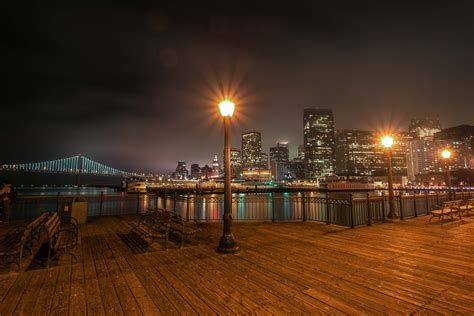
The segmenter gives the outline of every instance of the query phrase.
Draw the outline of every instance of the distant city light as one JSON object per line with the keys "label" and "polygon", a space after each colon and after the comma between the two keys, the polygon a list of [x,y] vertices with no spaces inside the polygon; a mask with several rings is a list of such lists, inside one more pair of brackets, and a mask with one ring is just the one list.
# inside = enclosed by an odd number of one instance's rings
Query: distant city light
{"label": "distant city light", "polygon": [[381,138],[382,145],[386,148],[391,148],[394,142],[394,141],[393,137],[389,135],[386,135]]}
{"label": "distant city light", "polygon": [[225,99],[219,103],[219,109],[222,116],[227,116],[231,117],[232,116],[234,111],[235,105],[232,101],[226,98],[227,99]]}
{"label": "distant city light", "polygon": [[449,149],[444,149],[442,153],[441,154],[444,159],[449,159],[451,156],[451,151],[447,150]]}

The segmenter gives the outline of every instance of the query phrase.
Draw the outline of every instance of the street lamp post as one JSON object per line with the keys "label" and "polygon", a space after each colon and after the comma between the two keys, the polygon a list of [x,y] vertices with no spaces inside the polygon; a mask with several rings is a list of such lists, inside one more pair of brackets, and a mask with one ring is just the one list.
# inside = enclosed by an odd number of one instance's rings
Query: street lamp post
{"label": "street lamp post", "polygon": [[387,154],[387,170],[388,180],[389,202],[389,212],[386,216],[390,219],[394,219],[398,218],[398,215],[395,206],[394,194],[393,189],[393,183],[392,160],[392,150],[391,148],[393,144],[394,140],[392,136],[387,135],[382,137],[382,145],[386,148]]}
{"label": "street lamp post", "polygon": [[232,221],[232,206],[231,183],[231,174],[230,151],[230,119],[233,114],[235,106],[233,102],[228,99],[226,99],[219,103],[219,110],[224,119],[224,147],[225,145],[224,153],[225,176],[224,189],[224,208],[223,221],[224,223],[223,234],[220,239],[217,251],[224,254],[234,254],[239,252],[239,247],[231,231]]}
{"label": "street lamp post", "polygon": [[446,187],[447,185],[448,191],[448,199],[451,200],[451,178],[450,171],[449,160],[451,156],[451,151],[448,149],[444,149],[442,153],[441,154],[444,160],[445,164],[445,168],[447,176]]}

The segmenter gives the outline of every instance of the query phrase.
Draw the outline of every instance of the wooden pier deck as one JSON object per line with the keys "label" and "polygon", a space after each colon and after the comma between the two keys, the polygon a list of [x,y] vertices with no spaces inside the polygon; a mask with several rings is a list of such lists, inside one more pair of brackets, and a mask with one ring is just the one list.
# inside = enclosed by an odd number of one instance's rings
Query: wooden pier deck
{"label": "wooden pier deck", "polygon": [[131,217],[112,216],[93,219],[81,229],[81,246],[77,252],[79,263],[71,265],[69,256],[64,256],[50,270],[32,265],[23,273],[0,271],[0,314],[107,314],[111,315],[134,314],[309,314],[460,314],[473,315],[474,308],[474,216],[453,222],[429,223],[427,217],[351,229],[315,223],[239,223],[234,225],[235,235],[242,249],[239,255],[218,255],[215,250],[222,228],[221,224],[206,224],[199,239],[181,249],[162,250],[160,241],[149,247],[129,233]]}

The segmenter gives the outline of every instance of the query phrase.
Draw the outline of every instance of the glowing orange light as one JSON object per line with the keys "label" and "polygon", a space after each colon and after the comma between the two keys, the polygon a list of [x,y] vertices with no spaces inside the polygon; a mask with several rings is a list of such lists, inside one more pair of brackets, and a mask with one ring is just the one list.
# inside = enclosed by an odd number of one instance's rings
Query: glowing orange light
{"label": "glowing orange light", "polygon": [[226,98],[227,99],[225,99],[219,103],[219,109],[222,116],[227,116],[231,117],[232,116],[234,111],[235,105],[233,102]]}
{"label": "glowing orange light", "polygon": [[389,135],[386,135],[382,137],[381,140],[382,145],[386,148],[391,148],[394,142],[394,141],[393,137]]}
{"label": "glowing orange light", "polygon": [[444,159],[449,159],[451,156],[451,151],[447,150],[449,149],[444,149],[442,153],[441,154]]}

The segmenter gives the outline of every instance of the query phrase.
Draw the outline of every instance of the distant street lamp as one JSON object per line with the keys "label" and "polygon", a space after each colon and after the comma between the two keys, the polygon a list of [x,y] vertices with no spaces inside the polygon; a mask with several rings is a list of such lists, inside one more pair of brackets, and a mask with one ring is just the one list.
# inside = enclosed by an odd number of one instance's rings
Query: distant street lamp
{"label": "distant street lamp", "polygon": [[233,102],[226,98],[219,103],[219,110],[224,119],[224,140],[225,150],[224,148],[225,155],[224,159],[225,171],[224,194],[224,210],[223,219],[224,223],[223,234],[220,239],[217,251],[224,254],[234,254],[239,252],[239,247],[231,231],[232,219],[232,206],[231,183],[230,147],[230,119],[233,114],[235,106]]}
{"label": "distant street lamp", "polygon": [[449,160],[451,156],[451,151],[448,149],[444,149],[442,153],[441,154],[444,160],[445,164],[445,168],[447,176],[447,180],[446,185],[448,189],[448,198],[450,201],[451,197],[451,180],[450,171]]}
{"label": "distant street lamp", "polygon": [[381,140],[383,146],[386,150],[387,154],[387,168],[388,180],[389,202],[389,212],[387,215],[388,218],[393,219],[399,218],[395,206],[393,187],[393,183],[392,162],[392,148],[394,141],[393,137],[389,135],[384,135]]}

